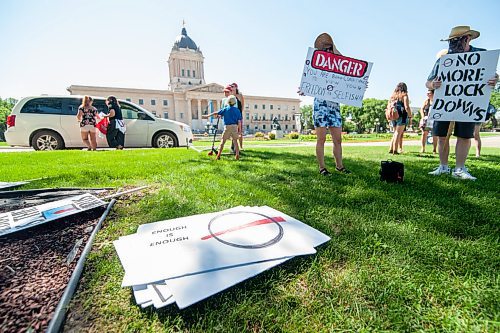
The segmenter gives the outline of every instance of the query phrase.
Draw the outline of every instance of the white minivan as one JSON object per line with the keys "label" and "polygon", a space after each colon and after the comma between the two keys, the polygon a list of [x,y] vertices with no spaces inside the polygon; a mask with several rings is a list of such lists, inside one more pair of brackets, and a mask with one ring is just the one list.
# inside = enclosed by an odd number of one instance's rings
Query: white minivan
{"label": "white minivan", "polygon": [[[27,97],[20,100],[14,107],[7,120],[7,129],[5,136],[7,143],[12,146],[31,146],[37,150],[49,150],[84,147],[81,137],[79,123],[76,118],[78,108],[82,100],[82,96],[39,96],[37,97]],[[125,142],[125,147],[153,147],[166,148],[191,145],[193,138],[191,128],[184,123],[158,118],[146,110],[130,102],[119,100],[126,127]],[[93,97],[93,106],[97,108],[98,112],[108,113],[104,97]],[[108,147],[105,135],[98,135],[97,139],[98,147]]]}

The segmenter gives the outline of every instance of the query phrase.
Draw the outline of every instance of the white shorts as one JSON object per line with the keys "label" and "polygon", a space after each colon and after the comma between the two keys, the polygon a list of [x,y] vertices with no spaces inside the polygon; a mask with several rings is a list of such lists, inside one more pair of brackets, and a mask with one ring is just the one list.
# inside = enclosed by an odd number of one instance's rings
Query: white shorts
{"label": "white shorts", "polygon": [[97,131],[96,130],[95,126],[91,125],[86,125],[82,127],[80,127],[80,131],[83,132],[89,132],[93,133]]}

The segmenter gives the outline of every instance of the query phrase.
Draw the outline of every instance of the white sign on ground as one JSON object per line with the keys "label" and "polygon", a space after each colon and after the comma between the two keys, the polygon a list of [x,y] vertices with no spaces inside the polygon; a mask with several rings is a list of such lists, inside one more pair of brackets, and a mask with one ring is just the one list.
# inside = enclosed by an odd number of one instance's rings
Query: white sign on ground
{"label": "white sign on ground", "polygon": [[471,52],[451,54],[445,55],[440,58],[438,77],[442,82],[442,86],[434,91],[434,100],[429,117],[429,119],[443,121],[474,122],[484,122],[491,94],[493,88],[486,83],[495,76],[498,59],[500,50]]}
{"label": "white sign on ground", "polygon": [[104,205],[107,203],[90,194],[82,194],[84,195],[73,196],[66,199],[51,202],[40,205],[0,214],[0,236],[45,223],[67,216],[75,214]]}
{"label": "white sign on ground", "polygon": [[125,275],[122,285],[127,286],[152,283],[156,281],[198,273],[206,271],[298,255],[312,254],[316,252],[312,245],[300,234],[304,231],[303,225],[296,224],[281,215],[271,216],[261,213],[255,207],[244,211],[234,211],[222,213],[215,213],[203,216],[194,216],[171,220],[159,225],[147,233],[125,236],[114,242],[115,247],[125,270]]}
{"label": "white sign on ground", "polygon": [[[260,263],[255,263],[224,269],[217,270],[166,280],[166,290],[172,291],[172,297],[181,309],[213,295],[234,285],[282,263],[292,257],[281,259],[268,261]],[[329,240],[330,238],[317,230],[304,224],[299,221],[269,207],[257,207],[258,211],[269,216],[280,215],[294,223],[303,224],[303,231],[302,236],[314,247],[319,245]],[[159,293],[155,291],[146,296],[139,294],[144,290],[145,286],[141,286],[141,291],[135,291],[139,288],[135,285],[134,294],[139,305],[154,298],[158,298]],[[153,228],[155,223],[140,226],[137,233],[147,232]],[[236,207],[233,211],[247,210],[250,207]],[[168,298],[163,294],[164,299]],[[156,303],[153,305],[158,308]]]}
{"label": "white sign on ground", "polygon": [[367,87],[368,80],[373,63],[327,52],[319,50],[313,48],[309,48],[305,62],[300,85],[300,89],[305,95],[358,107],[361,107],[364,94]]}

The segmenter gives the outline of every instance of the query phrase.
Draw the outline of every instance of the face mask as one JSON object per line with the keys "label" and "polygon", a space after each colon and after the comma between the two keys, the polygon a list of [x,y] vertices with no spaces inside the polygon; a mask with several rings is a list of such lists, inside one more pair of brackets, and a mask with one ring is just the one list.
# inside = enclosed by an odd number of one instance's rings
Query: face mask
{"label": "face mask", "polygon": [[459,37],[449,40],[449,49],[450,53],[460,53],[465,51],[467,36],[461,36],[463,37]]}

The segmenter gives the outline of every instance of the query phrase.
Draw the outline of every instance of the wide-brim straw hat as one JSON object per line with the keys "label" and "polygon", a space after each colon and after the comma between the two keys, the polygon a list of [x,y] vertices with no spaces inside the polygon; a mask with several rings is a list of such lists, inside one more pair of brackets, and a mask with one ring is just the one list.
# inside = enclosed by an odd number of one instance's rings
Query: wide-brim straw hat
{"label": "wide-brim straw hat", "polygon": [[448,41],[451,39],[459,37],[466,35],[470,35],[471,39],[475,39],[479,37],[480,36],[480,32],[471,29],[470,26],[455,26],[457,27],[453,27],[448,37],[449,38],[441,39],[441,41]]}
{"label": "wide-brim straw hat", "polygon": [[316,39],[314,43],[314,48],[319,49],[321,50],[325,48],[324,46],[327,45],[332,45],[333,49],[333,52],[336,53],[340,54],[333,41],[333,38],[327,33],[321,33]]}

